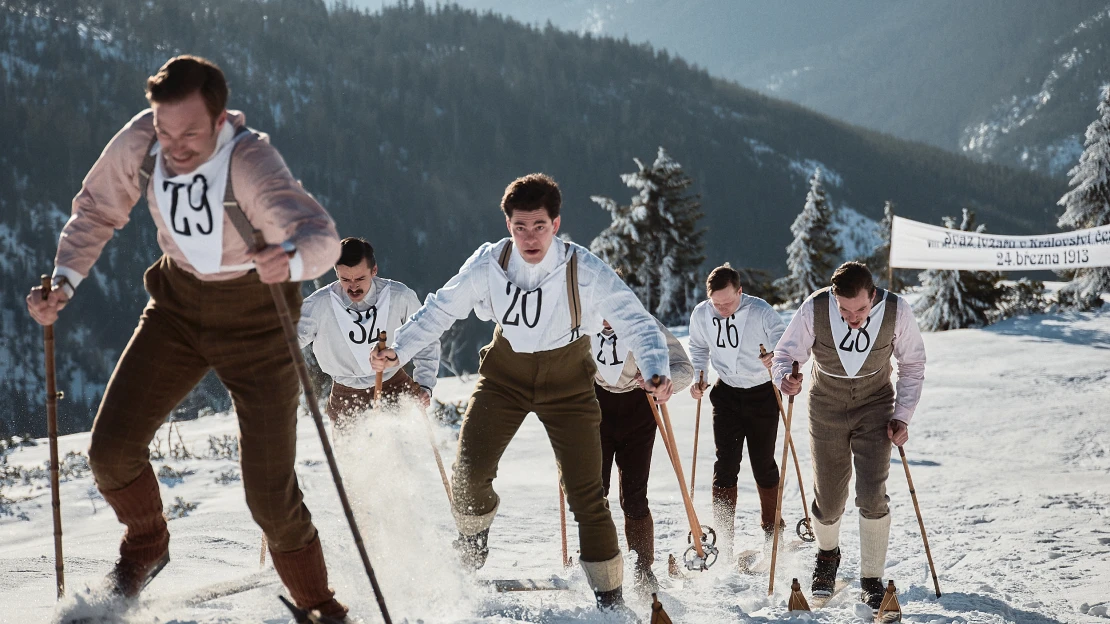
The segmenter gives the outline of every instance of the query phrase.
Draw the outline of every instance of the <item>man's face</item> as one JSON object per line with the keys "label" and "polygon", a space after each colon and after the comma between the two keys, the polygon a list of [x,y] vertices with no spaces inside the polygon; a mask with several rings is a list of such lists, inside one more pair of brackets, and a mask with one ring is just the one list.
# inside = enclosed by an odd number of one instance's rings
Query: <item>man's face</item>
{"label": "man's face", "polygon": [[838,295],[834,295],[838,306],[839,313],[851,329],[858,329],[864,325],[871,309],[871,300],[874,293],[866,290],[862,290],[854,297],[850,298]]}
{"label": "man's face", "polygon": [[354,266],[335,265],[335,271],[342,287],[351,301],[355,303],[362,301],[370,290],[371,280],[379,273],[376,264],[372,269],[366,264],[368,260],[364,259]]}
{"label": "man's face", "polygon": [[709,297],[714,308],[722,318],[730,316],[738,309],[741,299],[742,287],[735,288],[728,286],[726,288],[714,291]]}
{"label": "man's face", "polygon": [[506,217],[506,224],[515,245],[524,260],[530,264],[539,263],[545,256],[555,235],[559,229],[561,217],[556,217],[553,222],[549,216],[546,209],[541,208],[533,211],[514,210],[511,217]]}
{"label": "man's face", "polygon": [[155,102],[151,103],[156,134],[168,166],[178,175],[191,173],[211,156],[215,150],[219,132],[226,121],[226,111],[222,112],[214,121],[210,116],[202,96],[198,90],[180,101],[161,103]]}

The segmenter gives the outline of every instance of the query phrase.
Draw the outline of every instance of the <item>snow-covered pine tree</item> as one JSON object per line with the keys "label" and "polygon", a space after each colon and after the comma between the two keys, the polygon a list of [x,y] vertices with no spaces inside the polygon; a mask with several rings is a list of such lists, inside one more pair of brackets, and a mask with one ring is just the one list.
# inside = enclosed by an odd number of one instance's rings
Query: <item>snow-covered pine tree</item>
{"label": "snow-covered pine tree", "polygon": [[[889,271],[889,260],[891,244],[891,235],[895,204],[888,200],[884,206],[884,217],[879,226],[880,244],[876,246],[871,256],[867,261],[867,265],[871,270],[880,286],[896,293],[903,291],[906,285],[905,280],[900,274],[900,270]],[[893,284],[888,284],[888,275],[893,275]]]}
{"label": "snow-covered pine tree", "polygon": [[810,180],[810,187],[803,210],[790,227],[795,239],[787,247],[787,263],[789,274],[776,282],[785,301],[799,303],[815,291],[827,286],[843,252],[833,233],[832,226],[832,207],[823,186],[821,169],[817,168]]}
{"label": "snow-covered pine tree", "polygon": [[660,147],[655,161],[649,166],[634,158],[639,171],[621,176],[622,181],[637,192],[627,207],[607,197],[594,196],[590,198],[610,213],[613,222],[590,243],[590,250],[620,271],[623,278],[649,310],[664,323],[681,323],[687,321],[690,312],[699,299],[699,268],[704,259],[703,229],[697,227],[701,216],[699,196],[688,192],[692,182],[679,164]]}
{"label": "snow-covered pine tree", "polygon": [[[970,327],[979,327],[990,323],[995,318],[999,300],[1005,291],[1000,286],[1001,274],[994,272],[943,270],[931,269],[920,273],[919,278],[922,284],[921,296],[915,307],[921,329],[928,331],[942,331]],[[958,228],[954,218],[944,217],[944,224],[947,228],[978,232],[985,232],[985,225],[975,225],[975,213],[965,208]]]}
{"label": "snow-covered pine tree", "polygon": [[[1077,165],[1069,171],[1071,189],[1057,203],[1066,209],[1057,222],[1061,229],[1081,229],[1110,225],[1110,84],[1104,88],[1102,99],[1097,108],[1099,116],[1086,130],[1085,149]],[[1091,309],[1102,305],[1100,294],[1110,292],[1110,267],[1094,267],[1075,270],[1073,280],[1058,292],[1058,300],[1062,305],[1080,309]]]}

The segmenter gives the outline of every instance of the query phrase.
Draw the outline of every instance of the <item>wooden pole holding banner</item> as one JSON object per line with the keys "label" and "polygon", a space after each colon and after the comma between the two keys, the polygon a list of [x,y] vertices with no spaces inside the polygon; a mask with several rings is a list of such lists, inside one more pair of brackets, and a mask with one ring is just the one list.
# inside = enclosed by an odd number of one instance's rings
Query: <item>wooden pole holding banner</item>
{"label": "wooden pole holding banner", "polygon": [[[63,535],[60,508],[60,492],[57,414],[57,400],[64,395],[56,389],[54,346],[54,329],[52,324],[43,326],[44,336],[44,352],[47,420],[49,444],[49,465],[51,489],[51,501],[53,518],[57,598],[62,598],[64,594],[64,566],[62,542]],[[46,300],[52,289],[51,277],[44,274],[41,278],[42,299]]]}

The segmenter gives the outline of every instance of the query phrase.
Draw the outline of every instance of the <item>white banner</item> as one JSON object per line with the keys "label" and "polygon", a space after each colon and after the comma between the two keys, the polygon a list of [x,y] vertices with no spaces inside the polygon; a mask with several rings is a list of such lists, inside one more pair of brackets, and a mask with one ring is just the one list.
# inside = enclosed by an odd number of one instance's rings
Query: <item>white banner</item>
{"label": "white banner", "polygon": [[963,231],[925,224],[895,216],[892,224],[890,264],[896,268],[994,271],[1019,270],[1046,270],[1110,266],[1110,226],[1033,236],[1007,236]]}

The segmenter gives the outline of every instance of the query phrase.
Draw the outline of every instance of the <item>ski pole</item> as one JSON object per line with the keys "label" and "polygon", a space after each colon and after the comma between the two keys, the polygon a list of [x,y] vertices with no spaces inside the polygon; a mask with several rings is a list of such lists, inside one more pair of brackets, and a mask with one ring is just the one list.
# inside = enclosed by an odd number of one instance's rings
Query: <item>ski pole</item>
{"label": "ski pole", "polygon": [[[782,504],[787,461],[787,454],[791,441],[791,426],[795,395],[790,395],[789,404],[785,424],[784,445],[780,471],[780,479],[778,485],[776,512],[769,578],[768,596],[773,595],[775,572],[782,514]],[[792,376],[797,376],[799,372],[799,365],[796,360],[792,366]]]}
{"label": "ski pole", "polygon": [[425,409],[421,408],[421,412],[428,436],[447,496],[452,509],[453,509],[453,496],[451,488],[441,456],[437,446],[435,434],[430,420]]}
{"label": "ski pole", "polygon": [[[384,372],[380,371],[376,373],[375,380],[375,402],[380,406],[382,400]],[[378,335],[376,348],[377,352],[386,349],[386,330],[381,330]]]}
{"label": "ski pole", "polygon": [[[651,408],[677,478],[690,526],[694,550],[704,564],[706,557],[702,544],[702,531],[688,491],[685,486],[685,481],[679,457],[673,439],[673,429],[670,425],[669,413],[665,404],[657,404],[653,396],[649,396],[649,404]],[[653,376],[652,382],[658,384],[659,380],[658,376]]]}
{"label": "ski pole", "polygon": [[[696,407],[695,430],[691,471],[690,494],[691,500],[694,496],[696,476],[697,454],[700,429],[700,415],[702,402],[702,398],[698,398]],[[700,387],[704,380],[704,371],[699,371],[699,376],[698,383]]]}
{"label": "ski pole", "polygon": [[941,592],[938,579],[927,538],[926,532],[914,485],[913,484],[905,452],[902,446],[898,446],[901,460],[907,479],[909,489],[914,505],[932,578],[937,598],[941,597]]}
{"label": "ski pole", "polygon": [[[801,540],[809,542],[814,541],[815,537],[812,530],[812,523],[809,514],[809,508],[807,503],[805,494],[802,474],[794,442],[791,436],[789,440],[789,445],[793,460],[796,470],[803,509],[805,532],[797,531]],[[781,395],[777,387],[773,386],[773,376],[770,370],[768,370],[769,377],[771,377],[773,391],[775,395],[780,415],[785,425],[786,417]],[[763,344],[760,344],[760,352],[761,356],[767,353]]]}
{"label": "ski pole", "polygon": [[[327,461],[347,520],[362,562],[371,584],[385,624],[392,624],[385,600],[373,570],[369,557],[343,484],[338,465],[326,432],[324,423],[307,368],[300,350],[296,330],[292,321],[288,304],[278,283],[268,284],[290,353],[318,432]],[[256,250],[260,251],[268,246],[261,232],[256,230],[254,236]]]}
{"label": "ski pole", "polygon": [[568,547],[568,540],[566,516],[566,510],[565,495],[561,482],[559,485],[559,507],[561,531],[561,548],[562,560],[564,569],[570,568],[572,564],[569,554]]}
{"label": "ski pole", "polygon": [[[50,463],[51,500],[53,516],[57,597],[62,598],[64,594],[64,566],[62,541],[63,533],[61,520],[57,413],[57,400],[65,396],[62,392],[57,391],[56,385],[54,349],[54,329],[52,324],[43,326],[44,336],[44,355],[46,386],[46,400]],[[42,300],[46,300],[52,289],[51,277],[47,275],[41,275]]]}

